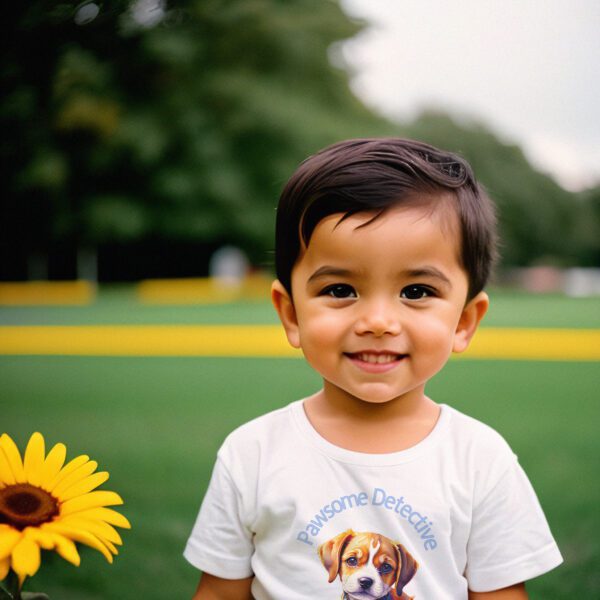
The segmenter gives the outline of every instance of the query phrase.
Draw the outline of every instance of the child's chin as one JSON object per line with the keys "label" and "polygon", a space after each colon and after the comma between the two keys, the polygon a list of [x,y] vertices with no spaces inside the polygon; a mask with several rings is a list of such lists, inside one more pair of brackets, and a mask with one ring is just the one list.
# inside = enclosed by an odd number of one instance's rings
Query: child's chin
{"label": "child's chin", "polygon": [[358,393],[355,397],[365,403],[370,404],[377,405],[381,405],[395,401],[401,398],[403,396],[392,392],[388,390],[382,391],[375,391],[364,392]]}

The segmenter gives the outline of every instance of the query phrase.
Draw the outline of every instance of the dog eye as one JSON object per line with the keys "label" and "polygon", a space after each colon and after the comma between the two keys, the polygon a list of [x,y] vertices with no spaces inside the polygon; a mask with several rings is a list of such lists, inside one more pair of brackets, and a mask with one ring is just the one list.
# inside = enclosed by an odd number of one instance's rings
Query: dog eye
{"label": "dog eye", "polygon": [[386,574],[392,571],[393,569],[393,567],[388,563],[383,563],[379,568],[378,570],[380,574]]}
{"label": "dog eye", "polygon": [[353,567],[357,566],[358,562],[357,558],[355,557],[350,557],[346,560],[346,564],[351,567]]}

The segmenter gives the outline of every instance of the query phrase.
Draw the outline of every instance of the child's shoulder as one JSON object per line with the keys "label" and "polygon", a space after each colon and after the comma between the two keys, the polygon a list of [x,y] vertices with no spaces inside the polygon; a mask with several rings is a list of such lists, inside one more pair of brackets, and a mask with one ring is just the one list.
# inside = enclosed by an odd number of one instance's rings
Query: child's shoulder
{"label": "child's shoulder", "polygon": [[254,418],[240,425],[228,434],[222,446],[246,446],[251,443],[262,442],[271,438],[276,434],[289,429],[290,421],[293,411],[296,410],[301,401],[297,401]]}
{"label": "child's shoulder", "polygon": [[253,418],[243,423],[233,430],[230,434],[238,436],[245,435],[251,435],[263,429],[268,429],[289,419],[291,411],[299,404],[301,404],[301,399]]}
{"label": "child's shoulder", "polygon": [[444,438],[444,443],[447,447],[451,447],[458,452],[474,455],[482,462],[495,461],[500,458],[511,461],[516,459],[514,452],[504,437],[491,426],[448,405],[443,405],[443,409],[447,414],[448,419],[447,434]]}

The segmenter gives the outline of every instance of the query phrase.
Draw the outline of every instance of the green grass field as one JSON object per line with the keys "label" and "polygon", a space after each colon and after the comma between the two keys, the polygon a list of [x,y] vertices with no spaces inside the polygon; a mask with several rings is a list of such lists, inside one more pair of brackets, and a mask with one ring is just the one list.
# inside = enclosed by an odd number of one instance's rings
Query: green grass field
{"label": "green grass field", "polygon": [[[126,501],[121,510],[132,521],[133,530],[123,532],[124,546],[111,567],[97,552],[81,547],[82,565],[78,569],[47,552],[38,575],[27,582],[26,589],[46,591],[53,600],[154,600],[190,598],[199,574],[180,556],[209,477],[215,452],[228,431],[250,418],[315,391],[319,380],[300,359],[59,357],[1,356],[0,361],[0,430],[10,433],[22,450],[31,432],[41,431],[50,445],[60,441],[67,445],[70,457],[86,452],[112,475],[104,488],[116,490]],[[600,363],[460,360],[451,362],[430,384],[428,394],[489,423],[508,439],[534,484],[565,559],[565,565],[528,585],[532,599],[599,598],[600,523],[598,518],[600,438],[598,434]],[[131,323],[267,323],[276,321],[267,303],[188,307],[136,306],[126,292],[106,293],[94,306],[75,308],[0,308],[0,324]],[[487,324],[495,326],[563,327],[600,328],[600,301],[498,294]]]}

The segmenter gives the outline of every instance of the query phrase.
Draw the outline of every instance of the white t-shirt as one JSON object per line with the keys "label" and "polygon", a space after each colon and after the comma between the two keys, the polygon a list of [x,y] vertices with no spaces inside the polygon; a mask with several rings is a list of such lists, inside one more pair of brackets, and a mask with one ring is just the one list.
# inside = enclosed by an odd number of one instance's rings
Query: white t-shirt
{"label": "white t-shirt", "polygon": [[[347,530],[377,534],[402,545],[419,566],[403,591],[419,600],[466,600],[469,589],[482,592],[498,589],[535,577],[559,565],[563,561],[532,487],[505,440],[492,429],[444,404],[433,432],[415,446],[392,454],[368,454],[344,450],[323,439],[308,421],[301,400],[247,423],[230,434],[219,451],[212,478],[184,554],[188,561],[201,570],[222,578],[235,579],[255,576],[251,592],[257,600],[337,599],[346,591],[341,576],[330,582],[318,549]],[[377,538],[364,549],[370,560],[371,579],[378,579]],[[364,598],[377,598],[365,587]]]}

